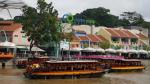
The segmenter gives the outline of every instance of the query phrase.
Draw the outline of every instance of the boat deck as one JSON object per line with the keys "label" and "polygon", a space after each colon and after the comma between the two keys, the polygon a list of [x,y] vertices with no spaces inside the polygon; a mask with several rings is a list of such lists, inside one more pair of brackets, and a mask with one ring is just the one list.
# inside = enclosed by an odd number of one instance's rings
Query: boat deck
{"label": "boat deck", "polygon": [[121,66],[119,67],[113,67],[110,69],[115,70],[140,70],[146,68],[143,66]]}
{"label": "boat deck", "polygon": [[90,74],[103,73],[105,71],[92,70],[94,71],[89,70],[86,70],[82,71],[61,71],[57,72],[59,71],[55,72],[56,71],[52,72],[35,72],[31,74],[34,75],[54,75],[52,76],[56,75],[54,76],[61,75],[77,75]]}

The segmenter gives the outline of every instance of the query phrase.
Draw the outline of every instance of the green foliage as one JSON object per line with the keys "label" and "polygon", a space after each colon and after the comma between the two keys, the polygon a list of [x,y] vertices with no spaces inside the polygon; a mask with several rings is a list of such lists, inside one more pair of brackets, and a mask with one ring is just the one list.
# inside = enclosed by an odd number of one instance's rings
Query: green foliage
{"label": "green foliage", "polygon": [[104,42],[100,42],[100,46],[98,46],[104,49],[106,49],[110,48],[110,42],[106,41],[102,41]]}
{"label": "green foliage", "polygon": [[29,39],[27,39],[31,42],[30,44],[31,49],[33,45],[34,45],[38,46],[49,42],[53,42],[58,43],[60,40],[60,28],[61,30],[60,24],[57,19],[58,14],[57,12],[52,5],[52,3],[49,3],[49,4],[44,1],[46,0],[38,0],[37,4],[37,8],[34,8],[26,6],[23,9],[23,15],[18,17],[15,17],[14,20],[18,22],[22,23],[24,32],[25,32]]}
{"label": "green foliage", "polygon": [[117,26],[118,21],[118,17],[110,14],[110,10],[108,9],[102,8],[104,7],[100,7],[98,8],[88,9],[79,14],[76,14],[75,17],[80,18],[87,19],[91,19],[95,20],[96,24],[94,25],[101,26],[105,26],[110,27]]}
{"label": "green foliage", "polygon": [[138,26],[144,22],[143,16],[140,14],[136,12],[123,12],[121,15],[123,19],[128,20],[131,26]]}
{"label": "green foliage", "polygon": [[0,21],[3,21],[5,19],[1,18],[0,17]]}
{"label": "green foliage", "polygon": [[87,19],[94,20],[96,22],[95,25],[98,26],[114,27],[119,26],[144,26],[142,25],[147,26],[147,23],[144,23],[144,20],[142,15],[136,12],[123,12],[121,15],[121,19],[119,19],[119,16],[117,16],[110,14],[110,10],[108,9],[106,9],[102,7],[97,7],[99,8],[88,9],[80,13],[77,13],[75,16],[75,18]]}

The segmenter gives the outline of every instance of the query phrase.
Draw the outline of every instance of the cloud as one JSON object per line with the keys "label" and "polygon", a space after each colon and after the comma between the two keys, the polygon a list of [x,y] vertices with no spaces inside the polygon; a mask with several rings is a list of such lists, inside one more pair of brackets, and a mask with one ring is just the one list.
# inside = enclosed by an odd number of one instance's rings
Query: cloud
{"label": "cloud", "polygon": [[[128,11],[136,11],[144,16],[145,19],[150,21],[150,11],[148,10],[149,6],[150,0],[44,0],[48,2],[53,2],[54,7],[58,10],[59,14],[59,16],[63,16],[63,14],[67,13],[71,13],[73,14],[82,12],[82,11],[87,9],[90,8],[103,7],[109,9],[110,9],[111,13],[115,15],[119,15],[123,12]],[[36,4],[37,0],[21,0],[23,1],[30,6],[36,7]]]}

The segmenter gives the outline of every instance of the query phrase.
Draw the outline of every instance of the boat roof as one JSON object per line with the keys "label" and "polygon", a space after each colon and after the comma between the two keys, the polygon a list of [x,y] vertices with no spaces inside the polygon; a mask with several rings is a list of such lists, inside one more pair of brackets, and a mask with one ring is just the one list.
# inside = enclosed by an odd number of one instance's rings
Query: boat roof
{"label": "boat roof", "polygon": [[140,60],[134,59],[124,59],[121,61],[125,61],[134,62],[138,62],[139,61],[140,63]]}
{"label": "boat roof", "polygon": [[109,56],[101,55],[103,56],[99,55],[101,56],[96,56],[92,55],[94,56],[77,56],[77,58],[83,58],[96,59],[107,59],[120,60],[124,59],[124,57],[120,56],[115,56],[107,55]]}
{"label": "boat roof", "polygon": [[69,61],[62,61],[53,60],[49,61],[45,61],[48,63],[90,63],[97,62],[99,61],[93,60],[81,60]]}
{"label": "boat roof", "polygon": [[42,58],[40,59],[45,58],[50,58],[47,56],[42,56],[40,57],[31,57],[28,59],[33,59]]}

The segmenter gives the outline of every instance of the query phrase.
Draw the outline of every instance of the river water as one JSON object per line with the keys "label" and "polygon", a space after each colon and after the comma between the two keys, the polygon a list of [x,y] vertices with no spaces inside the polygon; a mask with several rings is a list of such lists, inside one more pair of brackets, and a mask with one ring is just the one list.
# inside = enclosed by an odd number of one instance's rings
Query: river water
{"label": "river water", "polygon": [[25,71],[22,69],[18,69],[14,67],[9,65],[4,68],[5,69],[1,68],[0,69],[0,84],[150,84],[150,60],[142,60],[142,61],[146,67],[146,69],[141,72],[122,72],[116,73],[118,72],[112,73],[108,73],[103,76],[100,78],[91,78],[75,79],[46,79],[48,80],[40,79],[28,79],[24,77],[22,73]]}

